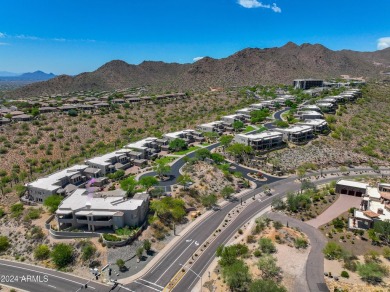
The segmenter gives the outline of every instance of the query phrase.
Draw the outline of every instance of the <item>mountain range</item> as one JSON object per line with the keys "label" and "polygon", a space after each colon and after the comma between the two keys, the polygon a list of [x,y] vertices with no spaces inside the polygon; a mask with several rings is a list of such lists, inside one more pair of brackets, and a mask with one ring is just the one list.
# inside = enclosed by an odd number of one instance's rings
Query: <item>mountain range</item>
{"label": "mountain range", "polygon": [[304,44],[300,45],[290,42],[281,47],[261,49],[255,48],[248,48],[237,52],[227,58],[217,59],[206,57],[191,64],[168,63],[152,61],[145,61],[138,65],[132,65],[120,60],[114,60],[109,62],[92,72],[79,74],[75,76],[61,75],[47,81],[30,84],[10,92],[9,97],[22,97],[57,94],[87,90],[112,90],[143,86],[149,86],[153,89],[158,90],[198,91],[206,90],[210,87],[225,87],[264,84],[291,84],[293,79],[300,78],[333,78],[345,75],[370,79],[381,78],[386,78],[384,72],[390,71],[390,48],[372,52],[361,52],[348,50],[334,51],[319,44]]}
{"label": "mountain range", "polygon": [[4,71],[0,71],[0,81],[45,81],[53,78],[57,76],[52,73],[46,73],[41,71],[37,71],[30,73],[23,73],[21,74]]}

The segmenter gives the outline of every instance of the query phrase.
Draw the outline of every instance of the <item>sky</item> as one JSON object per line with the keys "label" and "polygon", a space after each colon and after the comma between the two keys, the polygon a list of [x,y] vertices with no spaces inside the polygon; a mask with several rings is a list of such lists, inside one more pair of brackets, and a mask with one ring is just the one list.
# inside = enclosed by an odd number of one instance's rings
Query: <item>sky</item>
{"label": "sky", "polygon": [[178,0],[36,0],[2,0],[0,8],[0,70],[20,73],[41,70],[58,74],[78,74],[82,72],[95,70],[105,63],[114,59],[120,59],[132,64],[138,64],[145,60],[185,63],[191,63],[205,56],[216,58],[223,58],[247,47],[265,48],[282,46],[290,41],[300,44],[305,43],[320,43],[333,50],[349,49],[361,51],[372,51],[390,46],[390,0],[359,1],[355,0]]}

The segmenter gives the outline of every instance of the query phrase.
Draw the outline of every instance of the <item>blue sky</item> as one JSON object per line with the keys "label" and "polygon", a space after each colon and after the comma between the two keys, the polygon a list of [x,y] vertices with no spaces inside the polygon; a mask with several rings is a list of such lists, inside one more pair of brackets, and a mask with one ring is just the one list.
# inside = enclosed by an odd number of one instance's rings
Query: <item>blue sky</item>
{"label": "blue sky", "polygon": [[359,1],[345,0],[207,0],[92,0],[68,0],[64,1],[52,0],[5,0],[1,2],[0,17],[0,71],[25,72],[40,70],[57,74],[76,74],[86,71],[93,71],[106,62],[116,58],[136,65],[144,60],[161,60],[167,62],[190,63],[197,57],[209,56],[216,58],[226,57],[239,50],[248,47],[263,48],[281,46],[290,41],[298,43],[320,43],[334,50],[347,49],[370,51],[390,46],[390,0]]}

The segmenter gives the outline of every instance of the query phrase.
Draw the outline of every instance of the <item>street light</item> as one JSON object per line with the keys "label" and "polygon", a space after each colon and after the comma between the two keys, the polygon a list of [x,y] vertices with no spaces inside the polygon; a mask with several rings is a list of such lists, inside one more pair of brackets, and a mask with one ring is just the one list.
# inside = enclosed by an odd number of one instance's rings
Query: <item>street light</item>
{"label": "street light", "polygon": [[200,280],[201,285],[200,290],[201,292],[202,290],[202,286],[203,288],[202,281],[202,277],[194,271],[189,267],[186,266],[182,264],[178,264],[184,268],[188,268],[188,270],[189,270],[195,274]]}

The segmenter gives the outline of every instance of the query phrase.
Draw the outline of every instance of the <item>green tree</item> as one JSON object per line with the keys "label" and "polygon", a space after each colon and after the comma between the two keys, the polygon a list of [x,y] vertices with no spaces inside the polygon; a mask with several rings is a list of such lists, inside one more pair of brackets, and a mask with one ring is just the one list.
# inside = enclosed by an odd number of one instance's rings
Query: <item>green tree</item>
{"label": "green tree", "polygon": [[202,204],[207,208],[208,208],[216,204],[217,200],[217,196],[214,194],[209,194],[211,195],[203,196],[201,199]]}
{"label": "green tree", "polygon": [[390,244],[390,220],[379,220],[374,222],[374,230],[380,235],[380,239],[386,243],[386,244]]}
{"label": "green tree", "polygon": [[207,158],[210,158],[211,154],[209,150],[205,148],[202,148],[195,151],[195,158],[203,161]]}
{"label": "green tree", "polygon": [[222,155],[218,153],[213,153],[211,154],[211,158],[216,164],[220,164],[224,162],[225,161],[225,157]]}
{"label": "green tree", "polygon": [[244,128],[244,126],[245,126],[243,122],[239,120],[237,120],[233,122],[232,126],[235,132],[236,132]]}
{"label": "green tree", "polygon": [[49,258],[50,254],[50,250],[48,246],[44,244],[40,244],[34,251],[34,258],[38,260],[44,260]]}
{"label": "green tree", "polygon": [[279,127],[280,128],[285,128],[289,127],[289,123],[285,121],[279,120],[275,120],[277,121],[274,121],[275,126]]}
{"label": "green tree", "polygon": [[9,248],[10,244],[7,236],[0,236],[0,252],[4,252],[5,251]]}
{"label": "green tree", "polygon": [[253,281],[249,287],[249,292],[287,292],[287,290],[285,287],[277,285],[276,283],[271,280],[264,280],[261,279]]}
{"label": "green tree", "polygon": [[142,247],[137,248],[136,253],[136,257],[137,255],[138,259],[142,259],[144,250],[145,249],[141,246]]}
{"label": "green tree", "polygon": [[229,146],[232,141],[234,137],[235,136],[229,135],[224,135],[220,137],[220,144],[222,147],[224,149]]}
{"label": "green tree", "polygon": [[132,197],[135,193],[136,188],[138,184],[138,183],[133,176],[131,176],[127,178],[120,181],[120,186],[122,190],[126,191],[126,196],[128,197]]}
{"label": "green tree", "polygon": [[277,259],[270,255],[265,255],[261,257],[260,258],[257,265],[259,269],[262,273],[263,279],[278,279],[279,276],[281,272],[281,268],[277,266]]}
{"label": "green tree", "polygon": [[55,245],[50,255],[53,262],[57,267],[58,268],[63,268],[72,263],[74,255],[73,251],[73,247],[70,245],[62,243],[60,243]]}
{"label": "green tree", "polygon": [[251,123],[253,123],[254,124],[263,122],[270,114],[269,110],[267,109],[260,109],[262,110],[257,110],[253,111],[250,113],[251,117]]}
{"label": "green tree", "polygon": [[228,199],[234,192],[234,188],[231,186],[225,186],[221,191],[221,195],[226,199]]}
{"label": "green tree", "polygon": [[171,167],[165,162],[161,160],[156,160],[156,162],[154,166],[153,165],[153,169],[157,174],[160,179],[161,179],[166,175],[170,173],[171,169]]}
{"label": "green tree", "polygon": [[78,114],[78,112],[74,109],[72,109],[68,111],[68,115],[72,117],[76,117]]}
{"label": "green tree", "polygon": [[383,278],[384,277],[388,275],[388,271],[386,267],[378,263],[374,262],[367,262],[369,263],[362,264],[358,263],[357,267],[357,271],[359,275],[362,279],[363,280],[370,283],[374,283],[381,282]]}
{"label": "green tree", "polygon": [[117,259],[116,264],[121,272],[122,271],[125,269],[125,261],[122,259]]}
{"label": "green tree", "polygon": [[177,179],[177,183],[183,186],[185,190],[186,188],[187,190],[187,185],[192,182],[191,177],[186,173],[182,175],[180,175]]}
{"label": "green tree", "polygon": [[227,153],[228,153],[235,157],[235,159],[239,160],[243,159],[241,160],[247,161],[249,157],[249,155],[253,153],[253,149],[248,145],[246,145],[239,143],[233,143],[226,149]]}
{"label": "green tree", "polygon": [[176,152],[187,149],[187,144],[183,139],[177,138],[169,142],[169,149],[173,151],[174,152]]}
{"label": "green tree", "polygon": [[155,177],[151,176],[145,176],[147,177],[143,177],[139,180],[139,184],[146,188],[146,189],[148,192],[150,188],[158,184],[158,180]]}
{"label": "green tree", "polygon": [[82,249],[82,260],[85,261],[89,260],[90,259],[95,255],[97,249],[96,248],[93,243],[89,242],[87,243],[86,243]]}
{"label": "green tree", "polygon": [[241,260],[236,260],[233,264],[228,266],[224,266],[222,269],[222,276],[224,279],[227,285],[232,291],[239,290],[246,290],[246,288],[249,284],[251,282],[251,278],[249,273],[249,269],[247,265]]}
{"label": "green tree", "polygon": [[271,203],[272,208],[274,208],[276,210],[284,210],[286,208],[286,204],[284,202],[281,198],[274,198]]}
{"label": "green tree", "polygon": [[160,200],[153,200],[151,203],[151,210],[155,212],[156,212],[157,216],[163,221],[168,222],[174,221],[175,222],[179,222],[183,219],[186,214],[185,207],[185,203],[183,200],[170,197],[165,197]]}
{"label": "green tree", "polygon": [[55,213],[55,212],[58,208],[58,207],[63,199],[63,197],[59,195],[52,195],[48,197],[44,200],[44,206],[48,207],[50,213]]}
{"label": "green tree", "polygon": [[383,257],[387,259],[388,260],[390,260],[390,248],[388,247],[384,247],[382,253],[383,251]]}
{"label": "green tree", "polygon": [[260,248],[263,253],[267,253],[268,254],[276,252],[276,248],[274,244],[270,238],[262,237],[261,239],[260,237],[259,244]]}
{"label": "green tree", "polygon": [[146,239],[145,241],[144,239],[143,246],[143,247],[147,253],[150,252],[152,244],[151,244],[150,240]]}
{"label": "green tree", "polygon": [[34,117],[38,116],[40,113],[39,109],[37,108],[32,108],[31,111],[31,115]]}

